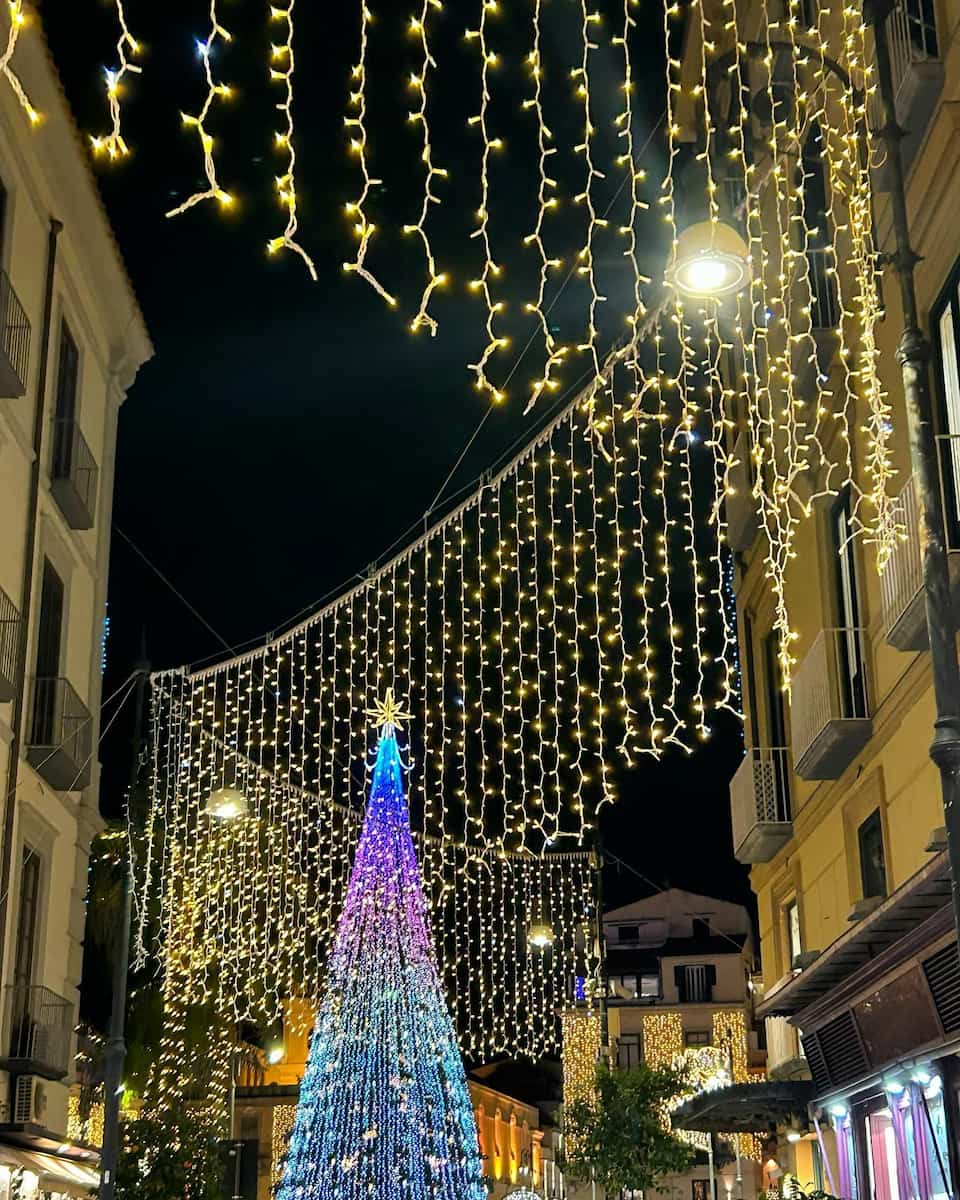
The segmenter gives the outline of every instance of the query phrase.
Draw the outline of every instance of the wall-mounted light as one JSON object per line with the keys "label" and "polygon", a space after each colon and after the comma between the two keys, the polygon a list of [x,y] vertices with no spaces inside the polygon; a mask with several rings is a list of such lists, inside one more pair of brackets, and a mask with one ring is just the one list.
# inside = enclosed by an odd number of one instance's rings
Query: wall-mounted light
{"label": "wall-mounted light", "polygon": [[702,221],[689,226],[679,234],[674,262],[667,279],[681,292],[692,298],[718,299],[741,292],[749,279],[748,249],[738,231],[724,221]]}

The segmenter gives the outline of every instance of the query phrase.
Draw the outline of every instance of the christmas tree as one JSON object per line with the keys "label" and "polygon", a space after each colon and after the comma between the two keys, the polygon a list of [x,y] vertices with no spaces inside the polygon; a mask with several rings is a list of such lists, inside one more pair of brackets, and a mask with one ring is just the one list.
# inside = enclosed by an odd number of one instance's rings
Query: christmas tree
{"label": "christmas tree", "polygon": [[380,736],[367,811],[328,968],[327,988],[317,1017],[278,1200],[384,1200],[485,1200],[477,1136],[465,1074],[435,963],[422,884],[411,834],[395,731],[402,715],[389,691],[374,713]]}

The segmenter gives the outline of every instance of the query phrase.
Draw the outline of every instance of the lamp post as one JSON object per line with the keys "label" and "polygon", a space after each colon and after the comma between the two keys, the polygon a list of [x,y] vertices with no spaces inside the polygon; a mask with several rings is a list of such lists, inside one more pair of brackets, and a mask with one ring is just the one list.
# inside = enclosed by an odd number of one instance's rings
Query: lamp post
{"label": "lamp post", "polygon": [[930,756],[940,771],[955,924],[960,930],[960,678],[956,642],[956,626],[951,597],[944,517],[941,501],[929,372],[930,344],[921,329],[915,283],[916,252],[911,247],[901,151],[903,132],[897,124],[895,98],[886,25],[893,6],[892,0],[864,0],[864,17],[873,28],[878,86],[884,122],[878,133],[884,144],[895,250],[889,257],[898,279],[904,322],[896,357],[901,367],[912,468],[917,488],[922,521],[921,538],[924,593],[936,712]]}
{"label": "lamp post", "polygon": [[[104,1118],[101,1153],[101,1176],[98,1195],[100,1200],[113,1200],[116,1184],[116,1171],[119,1149],[119,1118],[122,1081],[126,1055],[125,1022],[133,889],[133,867],[128,846],[123,854],[121,891],[122,903],[120,921],[114,952],[110,1025],[104,1064]],[[144,654],[134,669],[137,675],[128,802],[132,803],[133,795],[138,779],[143,732],[145,694],[150,668]]]}

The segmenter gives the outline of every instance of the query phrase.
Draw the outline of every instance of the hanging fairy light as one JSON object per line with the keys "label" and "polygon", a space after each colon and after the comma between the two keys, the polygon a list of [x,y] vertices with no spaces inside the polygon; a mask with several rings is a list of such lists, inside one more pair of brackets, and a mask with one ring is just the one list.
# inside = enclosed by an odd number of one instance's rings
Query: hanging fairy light
{"label": "hanging fairy light", "polygon": [[33,106],[17,74],[10,64],[20,36],[28,20],[25,10],[24,0],[8,0],[9,27],[5,44],[0,55],[0,70],[14,94],[21,108],[32,125],[38,124],[41,115]]}
{"label": "hanging fairy light", "polygon": [[134,60],[141,50],[140,45],[130,32],[122,0],[114,0],[120,34],[116,46],[118,62],[116,67],[104,68],[105,88],[111,120],[111,131],[104,135],[91,137],[91,143],[95,154],[104,154],[112,160],[128,155],[129,149],[121,130],[121,92],[125,76],[129,74],[140,74],[143,70]]}
{"label": "hanging fairy light", "polygon": [[196,51],[203,65],[207,90],[203,105],[197,114],[181,113],[181,119],[184,129],[195,131],[202,150],[207,189],[193,193],[165,214],[169,218],[176,216],[207,200],[214,200],[223,208],[230,208],[234,202],[233,194],[219,186],[214,155],[214,140],[205,124],[216,99],[230,99],[233,93],[230,86],[217,80],[213,73],[211,60],[214,55],[218,43],[227,44],[232,40],[229,32],[220,24],[217,8],[217,0],[210,0],[209,15],[210,26],[207,38],[196,41]]}
{"label": "hanging fairy light", "polygon": [[268,241],[268,253],[275,254],[282,250],[288,250],[298,255],[304,263],[312,279],[316,282],[317,274],[313,261],[297,239],[299,224],[293,106],[293,87],[295,67],[294,30],[294,0],[286,0],[285,4],[270,3],[270,20],[281,28],[282,40],[271,43],[270,80],[282,88],[282,97],[275,107],[282,117],[281,126],[274,134],[274,147],[284,162],[284,170],[275,180],[278,202],[286,214],[286,224],[281,234]]}

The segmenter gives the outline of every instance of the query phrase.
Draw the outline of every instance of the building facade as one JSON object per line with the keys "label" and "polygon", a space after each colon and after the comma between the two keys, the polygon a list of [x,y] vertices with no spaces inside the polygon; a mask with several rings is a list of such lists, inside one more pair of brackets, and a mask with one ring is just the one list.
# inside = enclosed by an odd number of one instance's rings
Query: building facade
{"label": "building facade", "polygon": [[[960,978],[939,776],[929,757],[935,711],[923,605],[919,508],[911,471],[897,344],[904,320],[891,271],[884,284],[885,314],[878,331],[879,372],[893,409],[892,449],[899,474],[897,513],[904,535],[881,576],[874,546],[852,535],[850,488],[820,497],[798,527],[794,558],[787,568],[786,596],[799,637],[790,652],[796,661],[789,695],[783,689],[774,606],[749,480],[728,501],[731,547],[734,551],[747,754],[730,787],[735,854],[750,866],[758,903],[763,993],[757,1012],[766,1019],[771,1103],[756,1105],[757,1127],[779,1128],[779,1142],[769,1158],[772,1180],[790,1176],[841,1196],[901,1200],[953,1194],[959,1180],[960,1090],[956,1054],[960,1044]],[[887,27],[899,122],[909,133],[903,145],[911,239],[921,259],[917,272],[921,323],[930,340],[936,426],[951,565],[960,567],[960,456],[960,234],[955,217],[960,171],[960,7],[955,0],[896,0]],[[813,316],[821,377],[839,388],[843,367],[832,350],[831,333],[841,318],[834,285],[821,274],[826,289]],[[893,252],[889,179],[880,153],[874,153],[876,240],[881,253]],[[821,161],[804,159],[810,195],[824,194],[823,221],[830,221],[833,204]],[[840,17],[815,5],[803,6],[804,24]],[[854,483],[866,484],[866,462],[854,456]],[[811,279],[823,251],[807,245]],[[851,284],[840,261],[835,278],[849,296]],[[731,434],[731,446],[744,445],[743,424]],[[799,1083],[793,1105],[781,1084]]]}
{"label": "building facade", "polygon": [[149,339],[88,165],[87,149],[69,111],[40,29],[32,21],[22,32],[13,63],[40,119],[32,125],[5,79],[0,87],[0,795],[3,815],[0,838],[0,1195],[5,1198],[13,1172],[24,1187],[40,1194],[72,1194],[91,1181],[93,1154],[66,1139],[68,1091],[75,1043],[89,844],[101,825],[98,807],[98,737],[115,448],[119,407],[139,367],[151,354]]}
{"label": "building facade", "polygon": [[[748,911],[739,905],[672,888],[657,895],[603,914],[606,986],[606,1013],[611,1061],[623,1070],[644,1061],[654,1067],[671,1065],[683,1058],[696,1069],[698,1058],[715,1062],[730,1081],[744,1082],[763,1078],[765,1054],[754,1023],[752,994],[753,942]],[[715,1186],[727,1185],[747,1200],[756,1195],[761,1180],[752,1144],[742,1146],[739,1185],[734,1157],[718,1170]],[[688,1174],[666,1178],[658,1194],[667,1200],[703,1200],[709,1193],[710,1168],[706,1155]]]}

